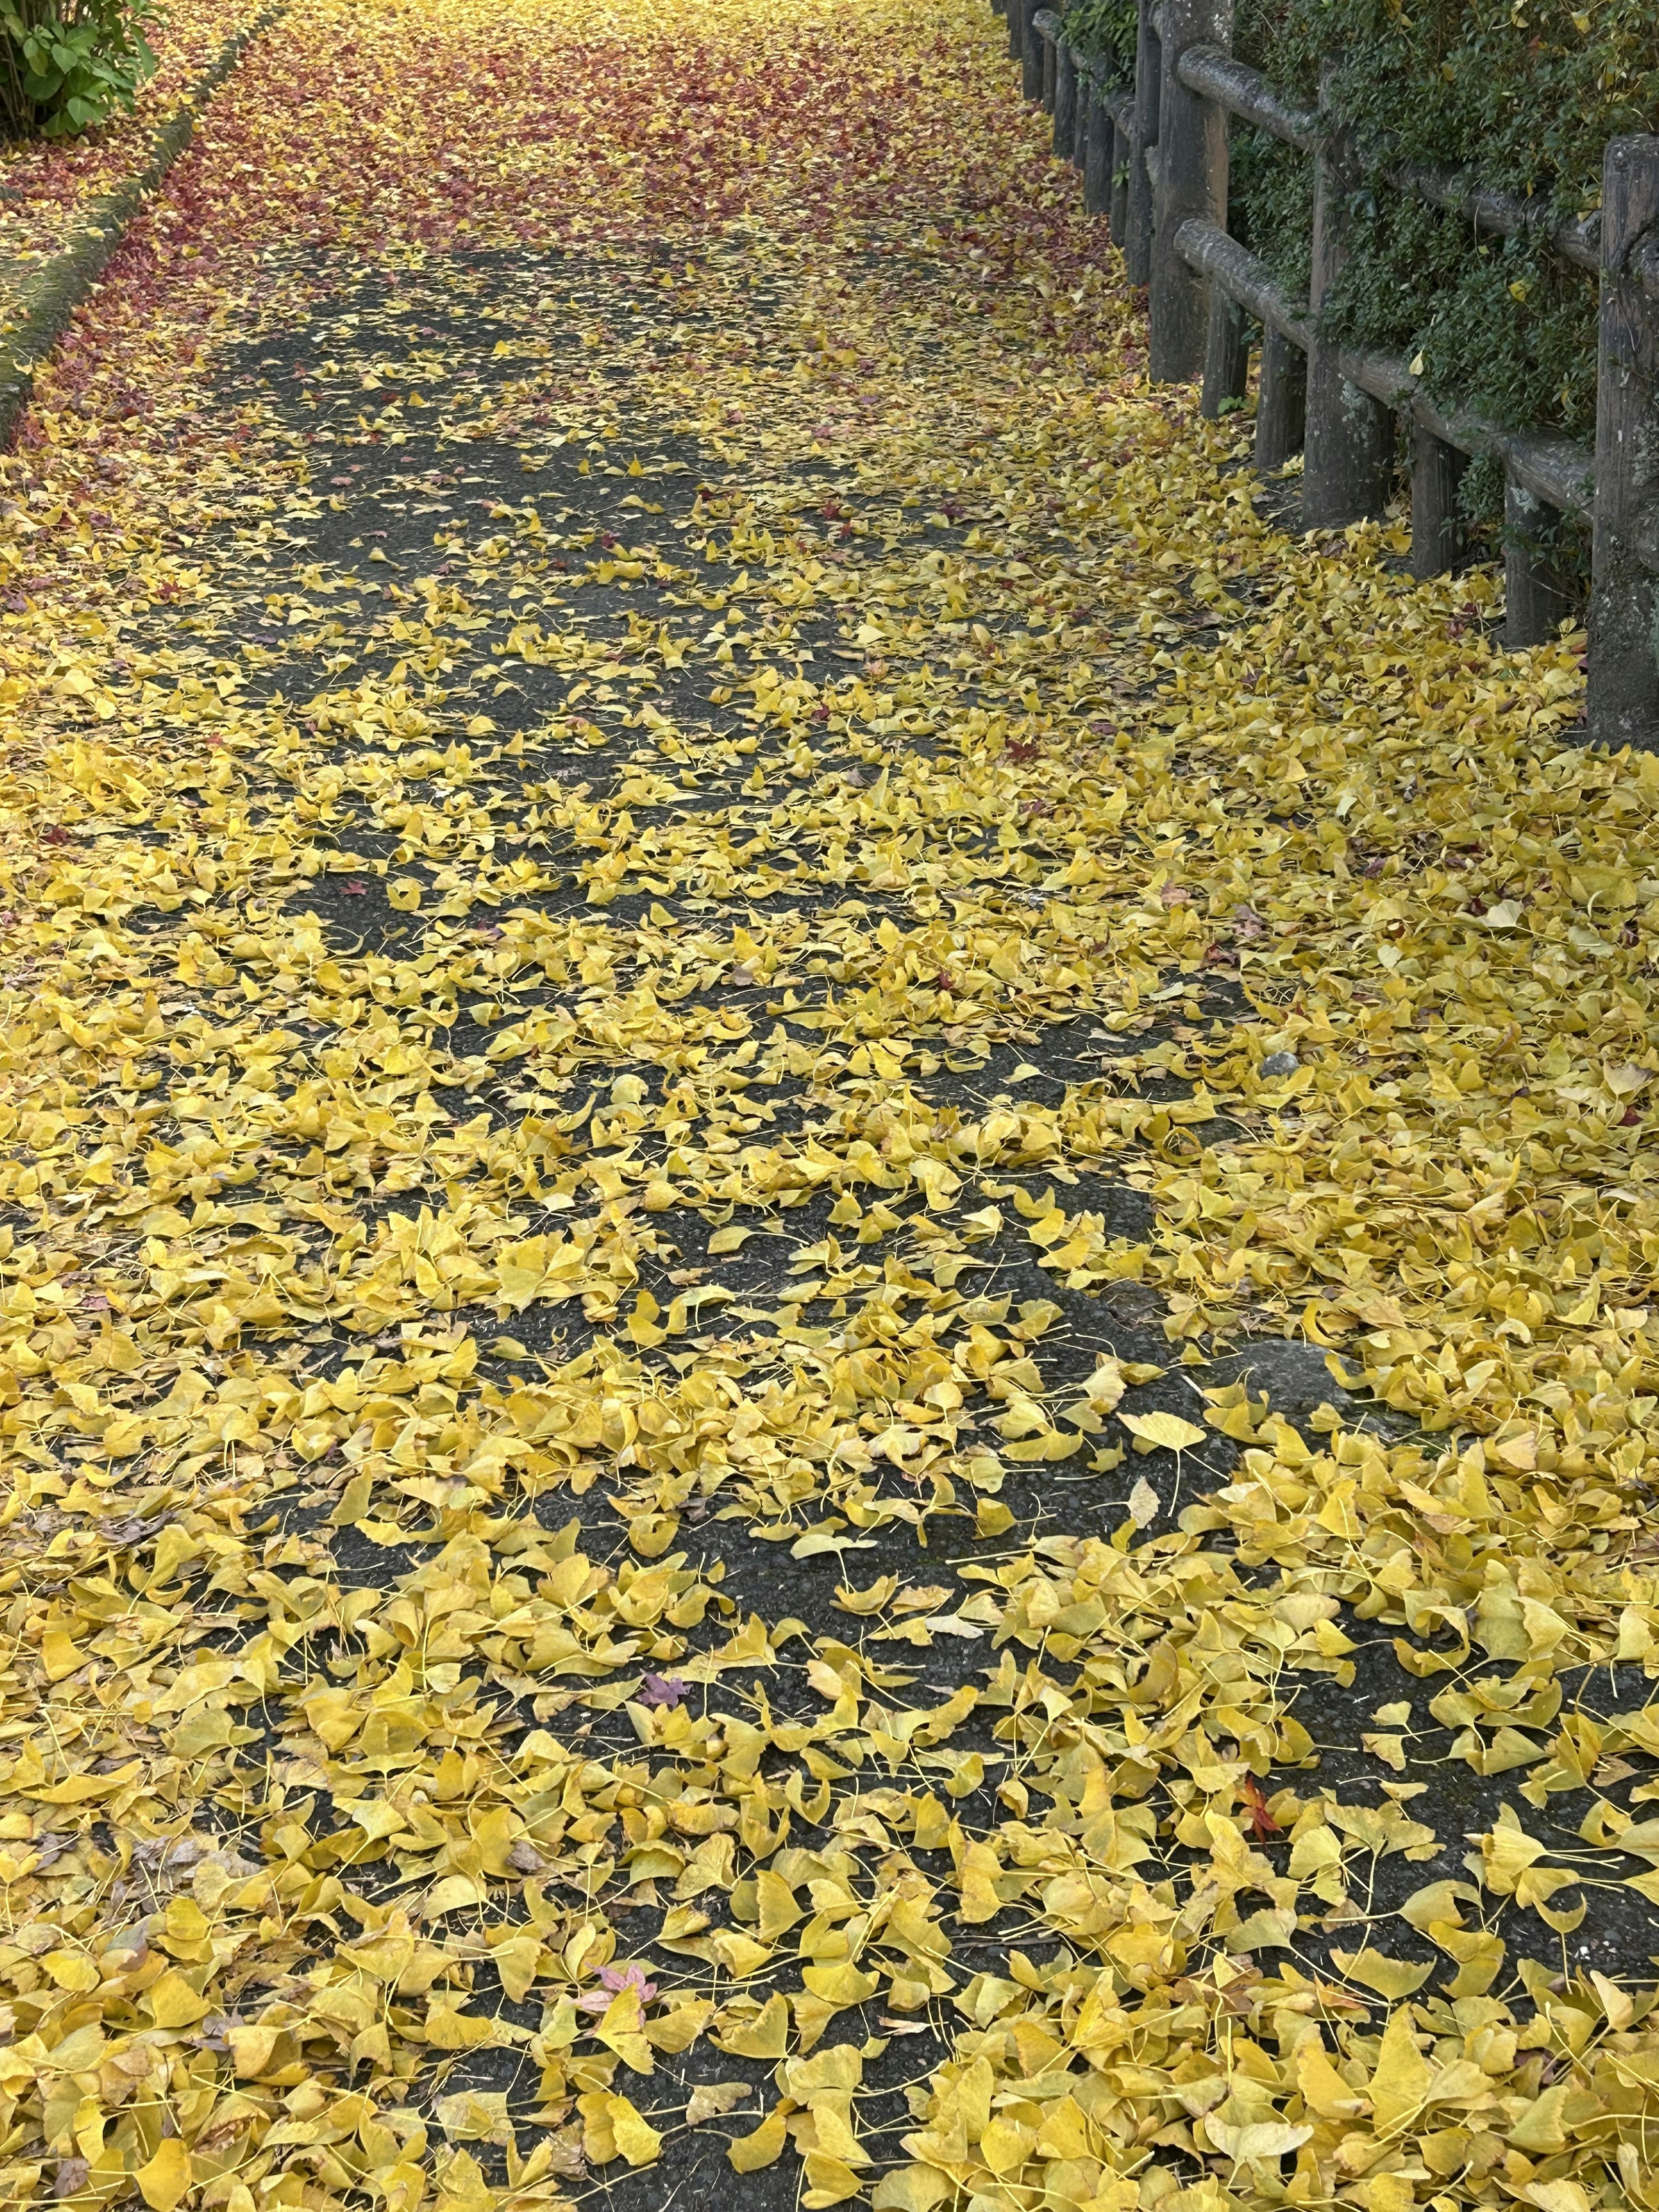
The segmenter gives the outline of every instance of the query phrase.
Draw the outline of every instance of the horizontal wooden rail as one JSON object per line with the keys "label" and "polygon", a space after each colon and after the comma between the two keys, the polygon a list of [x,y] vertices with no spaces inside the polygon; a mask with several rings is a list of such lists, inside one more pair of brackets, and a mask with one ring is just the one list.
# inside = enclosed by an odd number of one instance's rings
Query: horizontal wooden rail
{"label": "horizontal wooden rail", "polygon": [[1343,378],[1397,411],[1408,412],[1414,422],[1443,442],[1471,457],[1494,453],[1503,460],[1509,478],[1546,505],[1561,512],[1588,519],[1594,506],[1595,465],[1593,454],[1567,439],[1510,430],[1468,409],[1442,409],[1401,356],[1346,347],[1338,349],[1338,365]]}
{"label": "horizontal wooden rail", "polygon": [[[1341,347],[1336,362],[1342,378],[1396,412],[1407,412],[1425,430],[1467,455],[1497,453],[1514,481],[1547,505],[1569,514],[1588,517],[1594,504],[1595,463],[1592,454],[1566,440],[1510,431],[1466,410],[1444,410],[1437,405],[1401,357],[1368,349]],[[1263,262],[1210,218],[1194,218],[1183,224],[1176,242],[1182,257],[1194,271],[1218,285],[1259,322],[1310,353],[1314,344],[1313,322],[1306,304],[1292,299]]]}
{"label": "horizontal wooden rail", "polygon": [[1306,303],[1295,301],[1280,286],[1266,263],[1231,237],[1223,227],[1210,218],[1198,217],[1185,222],[1176,238],[1177,250],[1193,270],[1218,284],[1264,326],[1279,331],[1305,352],[1312,347],[1312,330]]}
{"label": "horizontal wooden rail", "polygon": [[1567,439],[1514,432],[1492,434],[1512,480],[1555,509],[1588,520],[1594,514],[1595,471],[1595,456]]}
{"label": "horizontal wooden rail", "polygon": [[1264,76],[1215,46],[1189,47],[1180,58],[1177,72],[1182,82],[1197,94],[1212,100],[1241,118],[1307,153],[1317,152],[1326,131],[1318,112],[1296,108],[1281,98]]}
{"label": "horizontal wooden rail", "polygon": [[1080,81],[1087,81],[1094,98],[1099,100],[1111,113],[1121,104],[1133,112],[1134,96],[1133,85],[1126,82],[1111,62],[1102,57],[1087,55],[1073,49],[1073,62]]}
{"label": "horizontal wooden rail", "polygon": [[1390,180],[1438,207],[1462,216],[1475,228],[1509,237],[1534,232],[1562,258],[1589,271],[1599,272],[1601,266],[1600,214],[1553,223],[1546,205],[1502,190],[1483,186],[1462,171],[1407,162],[1391,170]]}
{"label": "horizontal wooden rail", "polygon": [[1060,38],[1063,27],[1061,16],[1057,11],[1042,8],[1032,15],[1032,27],[1039,37],[1052,44]]}

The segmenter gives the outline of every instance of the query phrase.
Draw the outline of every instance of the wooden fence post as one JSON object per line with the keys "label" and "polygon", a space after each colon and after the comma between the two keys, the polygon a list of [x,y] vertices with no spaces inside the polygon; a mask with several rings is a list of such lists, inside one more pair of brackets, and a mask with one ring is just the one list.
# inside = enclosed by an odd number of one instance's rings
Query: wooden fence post
{"label": "wooden fence post", "polygon": [[1506,477],[1504,507],[1505,616],[1503,642],[1510,647],[1535,646],[1553,637],[1572,608],[1572,595],[1559,577],[1557,565],[1542,539],[1542,532],[1554,518],[1554,511],[1528,490]]}
{"label": "wooden fence post", "polygon": [[1209,317],[1209,284],[1177,252],[1176,237],[1183,223],[1193,216],[1206,216],[1224,225],[1227,213],[1228,113],[1219,104],[1190,90],[1179,77],[1179,62],[1188,46],[1205,44],[1231,48],[1233,0],[1164,0],[1158,137],[1158,171],[1152,253],[1149,373],[1154,381],[1189,381],[1203,370]]}
{"label": "wooden fence post", "polygon": [[1249,322],[1244,309],[1217,284],[1210,287],[1206,339],[1200,400],[1200,416],[1211,420],[1220,418],[1226,401],[1241,402],[1247,390],[1249,349],[1248,335]]}
{"label": "wooden fence post", "polygon": [[1058,93],[1058,71],[1060,41],[1057,36],[1041,36],[1042,80],[1040,100],[1045,111],[1053,116],[1056,111]]}
{"label": "wooden fence post", "polygon": [[1044,90],[1046,42],[1036,27],[1034,18],[1040,8],[1041,0],[1019,0],[1024,27],[1022,93],[1028,100],[1037,102],[1042,99]]}
{"label": "wooden fence post", "polygon": [[1109,122],[1106,147],[1107,195],[1111,239],[1121,248],[1126,246],[1129,233],[1131,168],[1135,156],[1132,134],[1112,118]]}
{"label": "wooden fence post", "polygon": [[[1084,202],[1085,212],[1094,216],[1107,212],[1111,199],[1114,124],[1100,88],[1097,85],[1091,93],[1089,106],[1086,146],[1084,164]],[[1122,244],[1115,228],[1112,232],[1114,243]]]}
{"label": "wooden fence post", "polygon": [[1588,719],[1593,739],[1612,746],[1652,739],[1659,718],[1655,579],[1637,556],[1637,533],[1652,510],[1659,479],[1656,400],[1659,396],[1659,309],[1648,297],[1632,261],[1633,249],[1659,229],[1659,136],[1634,135],[1613,139],[1605,151],[1601,217],[1596,460],[1589,635]]}
{"label": "wooden fence post", "polygon": [[1138,28],[1134,87],[1135,108],[1123,242],[1127,276],[1132,284],[1145,285],[1150,282],[1152,258],[1153,189],[1146,157],[1158,140],[1162,71],[1159,39],[1152,23],[1153,0],[1138,0]]}
{"label": "wooden fence post", "polygon": [[1031,0],[1005,0],[1008,33],[1008,51],[1011,58],[1022,59],[1024,52],[1025,20],[1030,10]]}
{"label": "wooden fence post", "polygon": [[[1321,310],[1346,260],[1350,220],[1346,204],[1348,149],[1340,137],[1328,140],[1316,158],[1310,306],[1316,334],[1309,362],[1303,521],[1305,527],[1337,527],[1382,512],[1392,485],[1395,424],[1390,409],[1341,377],[1336,343],[1318,334]],[[1325,107],[1333,65],[1328,64],[1322,76],[1322,108]]]}
{"label": "wooden fence post", "polygon": [[1419,423],[1413,425],[1412,487],[1412,526],[1410,574],[1422,580],[1453,570],[1463,557],[1465,536],[1457,494],[1468,457]]}
{"label": "wooden fence post", "polygon": [[1063,37],[1057,37],[1054,44],[1054,133],[1053,144],[1055,156],[1068,161],[1072,158],[1075,134],[1078,79],[1074,58]]}
{"label": "wooden fence post", "polygon": [[1085,173],[1088,139],[1091,112],[1096,96],[1091,68],[1086,58],[1073,57],[1074,85],[1073,137],[1066,154],[1080,177]]}
{"label": "wooden fence post", "polygon": [[1254,464],[1258,471],[1267,473],[1279,470],[1304,447],[1307,378],[1306,357],[1299,347],[1280,331],[1269,326],[1264,329],[1260,356],[1257,412]]}

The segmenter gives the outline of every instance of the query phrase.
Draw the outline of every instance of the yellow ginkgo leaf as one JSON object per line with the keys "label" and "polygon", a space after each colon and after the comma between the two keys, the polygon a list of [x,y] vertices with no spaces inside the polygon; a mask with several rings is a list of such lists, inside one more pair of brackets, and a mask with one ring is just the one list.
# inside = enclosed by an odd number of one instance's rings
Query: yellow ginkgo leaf
{"label": "yellow ginkgo leaf", "polygon": [[613,2092],[609,2100],[610,2117],[614,2141],[618,2153],[632,2168],[651,2164],[659,2154],[663,2139],[661,2134],[647,2122],[627,2097]]}
{"label": "yellow ginkgo leaf", "polygon": [[1354,1954],[1335,1950],[1332,1954],[1341,1972],[1349,1979],[1358,1981],[1393,2002],[1413,1994],[1424,1984],[1433,1970],[1431,1963],[1390,1959],[1368,1945]]}
{"label": "yellow ginkgo leaf", "polygon": [[150,2212],[173,2212],[192,2185],[192,2166],[189,2152],[181,2139],[175,2136],[163,2139],[152,2156],[136,2170],[133,2177]]}
{"label": "yellow ginkgo leaf", "polygon": [[1159,1410],[1145,1415],[1118,1413],[1117,1417],[1135,1439],[1136,1449],[1149,1452],[1156,1448],[1180,1451],[1206,1441],[1206,1430],[1178,1415]]}
{"label": "yellow ginkgo leaf", "polygon": [[758,2013],[745,2021],[722,2025],[712,2033],[712,2041],[732,2056],[758,2060],[780,2060],[787,2051],[790,2014],[787,2002],[781,1993],[769,1997]]}
{"label": "yellow ginkgo leaf", "polygon": [[731,2165],[739,2174],[757,2172],[774,2164],[782,2153],[788,2141],[783,2118],[775,2110],[752,2132],[730,2141],[726,2155]]}

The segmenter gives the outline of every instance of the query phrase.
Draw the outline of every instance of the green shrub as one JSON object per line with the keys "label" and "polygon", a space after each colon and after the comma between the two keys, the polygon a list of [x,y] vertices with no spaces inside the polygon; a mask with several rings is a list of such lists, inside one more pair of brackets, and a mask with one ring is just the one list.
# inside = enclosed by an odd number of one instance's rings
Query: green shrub
{"label": "green shrub", "polygon": [[1115,75],[1126,78],[1133,75],[1136,51],[1138,14],[1135,0],[1074,0],[1065,11],[1066,39],[1073,50],[1092,59],[1110,64]]}
{"label": "green shrub", "polygon": [[1599,204],[1601,159],[1607,139],[1626,131],[1649,129],[1659,113],[1659,56],[1650,0],[1596,0],[1581,9],[1571,0],[1414,0],[1409,10],[1395,0],[1241,0],[1235,47],[1284,88],[1310,105],[1317,97],[1322,58],[1336,62],[1332,104],[1362,131],[1387,135],[1407,158],[1478,167],[1484,180],[1544,199],[1559,215],[1582,213]]}
{"label": "green shrub", "polygon": [[1231,233],[1267,262],[1278,279],[1297,298],[1306,298],[1310,279],[1314,169],[1312,160],[1266,132],[1249,130],[1236,120],[1231,137],[1228,224]]}
{"label": "green shrub", "polygon": [[[1359,175],[1351,203],[1351,258],[1323,312],[1327,329],[1349,340],[1419,358],[1430,391],[1499,422],[1594,441],[1596,281],[1528,240],[1476,235],[1468,222],[1390,186],[1382,171],[1402,159],[1468,170],[1481,181],[1541,202],[1554,220],[1582,215],[1599,205],[1603,149],[1613,136],[1659,125],[1659,49],[1650,0],[1240,0],[1235,49],[1300,103],[1317,103],[1322,60],[1334,63],[1328,106],[1352,124]],[[1286,283],[1305,295],[1311,213],[1310,157],[1235,127],[1231,223]],[[1465,498],[1489,524],[1501,514],[1501,479],[1495,469],[1471,470]]]}
{"label": "green shrub", "polygon": [[143,33],[153,12],[149,0],[12,0],[0,9],[0,128],[13,139],[34,135],[64,138],[106,122],[119,110],[132,108],[138,86],[155,70],[155,60]]}

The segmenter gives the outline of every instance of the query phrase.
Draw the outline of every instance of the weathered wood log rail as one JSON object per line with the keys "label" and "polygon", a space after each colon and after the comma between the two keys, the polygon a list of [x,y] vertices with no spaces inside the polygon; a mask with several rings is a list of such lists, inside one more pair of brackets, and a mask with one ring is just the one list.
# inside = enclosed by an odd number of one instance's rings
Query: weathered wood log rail
{"label": "weathered wood log rail", "polygon": [[[1024,94],[1054,115],[1054,152],[1081,171],[1086,210],[1106,216],[1132,283],[1150,286],[1149,371],[1155,380],[1201,382],[1200,412],[1213,418],[1245,396],[1251,349],[1260,352],[1255,460],[1270,470],[1303,452],[1304,525],[1330,529],[1382,513],[1395,482],[1401,427],[1410,438],[1413,574],[1424,579],[1455,568],[1464,556],[1457,485],[1469,457],[1496,455],[1505,472],[1505,641],[1522,647],[1547,640],[1571,610],[1540,526],[1550,512],[1587,519],[1592,532],[1588,722],[1595,742],[1659,746],[1659,627],[1656,623],[1656,574],[1659,574],[1659,136],[1624,136],[1606,148],[1601,210],[1563,223],[1538,205],[1459,171],[1387,161],[1374,145],[1362,149],[1323,94],[1319,111],[1299,108],[1230,51],[1233,0],[1140,0],[1133,81],[1123,82],[1067,45],[1063,11],[1024,0],[992,0],[1007,18],[1010,54],[1021,62]],[[1600,276],[1596,450],[1527,426],[1497,423],[1426,387],[1402,359],[1343,345],[1330,336],[1320,312],[1351,248],[1345,209],[1359,168],[1383,167],[1391,183],[1499,237],[1533,232],[1562,260]],[[1316,164],[1310,298],[1296,300],[1227,228],[1229,126],[1233,117],[1297,149]]]}

